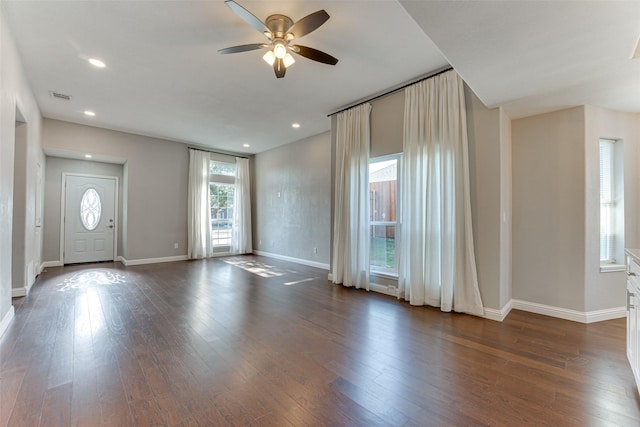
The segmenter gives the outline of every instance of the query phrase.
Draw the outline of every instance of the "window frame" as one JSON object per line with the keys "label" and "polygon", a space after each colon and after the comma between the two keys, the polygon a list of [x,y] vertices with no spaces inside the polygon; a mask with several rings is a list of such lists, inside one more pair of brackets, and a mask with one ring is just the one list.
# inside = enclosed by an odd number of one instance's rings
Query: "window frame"
{"label": "window frame", "polygon": [[[398,254],[398,250],[401,232],[401,203],[402,187],[401,183],[402,173],[402,163],[403,153],[391,154],[369,158],[369,168],[372,164],[395,160],[396,162],[396,221],[373,221],[369,220],[369,225],[370,231],[372,226],[395,226],[395,272],[390,272],[387,270],[379,270],[375,269],[370,260],[369,265],[369,271],[372,276],[377,277],[391,279],[398,279],[398,273],[399,263]],[[370,177],[368,175],[368,183],[371,184]],[[372,208],[370,204],[370,209]]]}
{"label": "window frame", "polygon": [[[235,161],[224,161],[217,159],[210,159],[209,162],[209,179],[208,177],[209,189],[212,185],[225,186],[230,186],[234,192],[234,204],[233,208],[235,209],[235,172],[233,175],[227,174],[217,174],[211,173],[213,164],[216,163],[223,165],[231,165],[236,167]],[[210,226],[213,251],[225,253],[230,251],[232,243],[226,244],[215,244],[213,239],[214,233],[212,225],[214,219],[212,216]],[[209,190],[209,209],[211,209],[211,194]],[[233,235],[233,218],[231,218],[231,232]]]}
{"label": "window frame", "polygon": [[[624,207],[624,166],[622,141],[618,139],[601,137],[598,142],[599,146],[599,250],[600,273],[619,271],[624,270],[624,212],[620,212]],[[608,224],[603,223],[603,217],[606,213],[609,218]],[[606,146],[608,159],[604,158],[603,150]],[[609,230],[607,234],[602,234],[605,229]],[[607,249],[602,250],[605,244]],[[602,188],[606,185],[606,189]]]}

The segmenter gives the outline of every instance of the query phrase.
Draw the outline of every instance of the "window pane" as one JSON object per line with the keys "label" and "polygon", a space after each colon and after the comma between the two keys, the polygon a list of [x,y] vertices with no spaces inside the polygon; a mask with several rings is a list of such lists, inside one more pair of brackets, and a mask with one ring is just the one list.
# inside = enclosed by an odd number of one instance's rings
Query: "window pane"
{"label": "window pane", "polygon": [[371,239],[370,268],[372,272],[384,273],[392,275],[397,275],[395,245],[396,247],[397,194],[398,158],[389,160],[371,162],[369,166],[369,190]]}
{"label": "window pane", "polygon": [[391,274],[396,274],[395,241],[395,234],[396,229],[395,225],[371,225],[371,240],[370,263],[372,271],[381,272]]}
{"label": "window pane", "polygon": [[600,260],[606,262],[614,260],[615,216],[616,205],[614,195],[615,185],[613,172],[614,168],[613,162],[614,158],[614,145],[612,141],[602,140],[600,142]]}
{"label": "window pane", "polygon": [[396,222],[396,199],[397,177],[397,160],[393,160],[373,163],[370,164],[369,188],[370,192],[370,221],[387,221]]}
{"label": "window pane", "polygon": [[234,187],[230,185],[210,183],[211,224],[212,236],[212,242],[214,246],[227,246],[231,245],[231,240],[233,221],[234,195]]}
{"label": "window pane", "polygon": [[80,202],[80,218],[83,225],[88,231],[93,231],[99,224],[101,216],[101,209],[102,209],[100,196],[95,189],[91,188],[85,191]]}

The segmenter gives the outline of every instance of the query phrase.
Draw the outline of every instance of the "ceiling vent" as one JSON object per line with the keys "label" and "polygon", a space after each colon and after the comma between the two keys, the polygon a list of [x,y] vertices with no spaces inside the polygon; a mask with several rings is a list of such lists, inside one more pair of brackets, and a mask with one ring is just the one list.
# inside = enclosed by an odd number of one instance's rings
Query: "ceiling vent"
{"label": "ceiling vent", "polygon": [[63,100],[68,101],[71,99],[71,95],[68,95],[53,91],[51,91],[49,92],[51,97]]}

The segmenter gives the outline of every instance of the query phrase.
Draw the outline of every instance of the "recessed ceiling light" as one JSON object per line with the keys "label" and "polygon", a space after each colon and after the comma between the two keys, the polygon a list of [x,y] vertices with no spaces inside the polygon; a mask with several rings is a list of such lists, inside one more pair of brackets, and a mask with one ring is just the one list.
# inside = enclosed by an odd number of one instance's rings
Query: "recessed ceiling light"
{"label": "recessed ceiling light", "polygon": [[98,59],[94,58],[89,58],[88,61],[90,64],[98,68],[102,68],[106,67],[106,64],[102,61]]}
{"label": "recessed ceiling light", "polygon": [[290,126],[293,128],[300,128],[300,124],[298,123],[294,123]]}
{"label": "recessed ceiling light", "polygon": [[86,116],[94,117],[96,115],[95,112],[88,110],[84,111],[84,113]]}
{"label": "recessed ceiling light", "polygon": [[250,144],[245,144],[247,143],[243,144],[243,147],[248,148],[250,147]]}
{"label": "recessed ceiling light", "polygon": [[90,154],[85,154],[84,157],[88,159],[92,158],[92,155]]}

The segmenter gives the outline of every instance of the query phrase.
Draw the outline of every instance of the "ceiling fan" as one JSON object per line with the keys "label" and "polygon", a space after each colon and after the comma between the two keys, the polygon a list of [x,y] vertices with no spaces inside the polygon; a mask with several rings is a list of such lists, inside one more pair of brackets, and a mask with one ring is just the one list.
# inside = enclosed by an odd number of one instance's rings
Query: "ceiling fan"
{"label": "ceiling fan", "polygon": [[251,26],[266,36],[270,41],[262,43],[247,44],[220,49],[218,52],[222,54],[236,53],[261,49],[269,49],[263,58],[269,65],[273,66],[276,77],[281,78],[285,76],[286,69],[295,62],[291,52],[315,61],[331,65],[336,65],[338,59],[322,51],[302,45],[294,44],[294,40],[310,33],[325,23],[330,17],[325,10],[319,10],[304,17],[294,23],[292,19],[285,15],[277,14],[268,16],[264,23],[233,0],[228,0],[224,3],[242,19]]}

